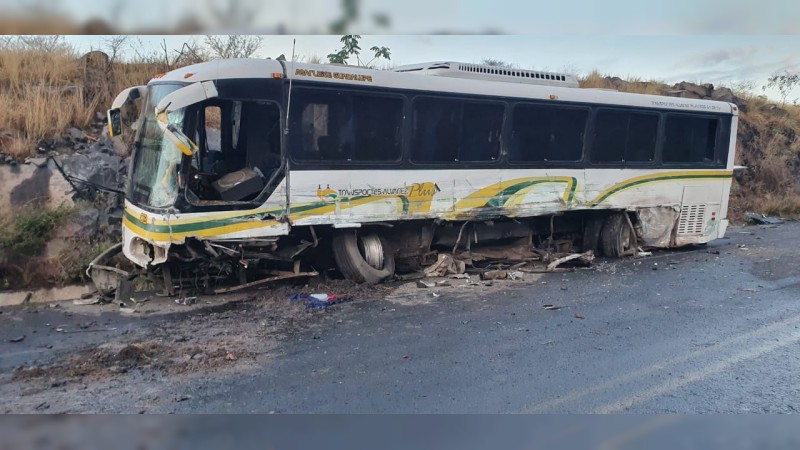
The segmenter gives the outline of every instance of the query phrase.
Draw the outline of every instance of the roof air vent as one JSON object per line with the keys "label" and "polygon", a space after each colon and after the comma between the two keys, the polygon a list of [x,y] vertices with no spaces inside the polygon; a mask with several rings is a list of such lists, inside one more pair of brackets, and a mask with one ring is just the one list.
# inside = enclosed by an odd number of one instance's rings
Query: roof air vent
{"label": "roof air vent", "polygon": [[407,72],[419,74],[490,81],[570,87],[578,87],[577,78],[572,75],[512,68],[465,63],[451,62],[432,62],[401,66],[394,69],[395,72]]}

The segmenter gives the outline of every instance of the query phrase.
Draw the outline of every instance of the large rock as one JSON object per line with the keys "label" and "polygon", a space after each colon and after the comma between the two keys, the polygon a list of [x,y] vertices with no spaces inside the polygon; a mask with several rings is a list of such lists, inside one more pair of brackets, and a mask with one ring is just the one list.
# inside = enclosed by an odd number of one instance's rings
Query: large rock
{"label": "large rock", "polygon": [[24,206],[33,206],[53,209],[63,206],[70,207],[74,205],[72,197],[74,190],[68,181],[62,176],[53,162],[43,158],[31,158],[28,164],[6,164],[0,165],[0,214],[13,214],[13,209]]}
{"label": "large rock", "polygon": [[615,76],[616,77],[605,77],[604,80],[605,83],[611,86],[615,89],[619,90],[623,90],[624,86],[626,86],[628,83],[620,78]]}
{"label": "large rock", "polygon": [[748,107],[748,105],[746,101],[738,97],[734,94],[732,90],[726,87],[721,87],[713,90],[710,97],[714,100],[737,104],[736,105],[741,111],[746,112]]}
{"label": "large rock", "polygon": [[709,84],[698,85],[690,82],[681,82],[673,86],[673,89],[677,91],[683,91],[684,95],[677,95],[686,98],[694,98],[701,99],[710,97],[711,94],[714,88],[713,85]]}

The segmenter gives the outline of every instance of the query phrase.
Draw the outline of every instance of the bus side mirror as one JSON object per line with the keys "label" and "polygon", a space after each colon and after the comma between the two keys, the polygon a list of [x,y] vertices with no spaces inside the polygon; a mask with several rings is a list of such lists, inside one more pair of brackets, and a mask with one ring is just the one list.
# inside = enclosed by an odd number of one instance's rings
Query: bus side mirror
{"label": "bus side mirror", "polygon": [[112,137],[118,136],[122,134],[121,117],[121,112],[120,108],[116,108],[108,110],[108,119],[109,135]]}

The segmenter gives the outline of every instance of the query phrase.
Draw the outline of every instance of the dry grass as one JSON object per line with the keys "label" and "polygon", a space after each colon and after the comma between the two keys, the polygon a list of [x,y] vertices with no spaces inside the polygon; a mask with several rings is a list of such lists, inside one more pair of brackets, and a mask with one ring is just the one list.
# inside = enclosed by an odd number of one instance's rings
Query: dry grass
{"label": "dry grass", "polygon": [[83,97],[81,88],[78,84],[79,76],[78,61],[75,55],[64,49],[56,51],[47,51],[32,49],[3,49],[0,53],[0,131],[5,137],[0,143],[0,151],[18,156],[22,156],[30,152],[37,141],[51,136],[72,124],[80,126],[85,125],[91,118],[87,107],[96,107],[97,102]]}
{"label": "dry grass", "polygon": [[748,101],[748,111],[740,113],[736,163],[748,168],[739,178],[736,188],[731,197],[731,214],[733,218],[742,218],[744,213],[749,211],[795,219],[800,218],[800,106],[781,106],[771,103],[767,99],[744,92],[736,94]]}
{"label": "dry grass", "polygon": [[617,90],[621,92],[655,95],[663,95],[663,92],[669,88],[665,83],[655,80],[646,81],[639,77],[629,76],[624,79],[624,83],[615,84],[611,78],[595,70],[586,75],[579,77],[579,88],[585,88],[606,89]]}
{"label": "dry grass", "polygon": [[0,152],[20,158],[31,155],[39,141],[56,137],[69,127],[85,127],[94,120],[96,112],[102,112],[108,107],[116,94],[126,87],[144,84],[155,74],[167,70],[167,65],[151,57],[143,61],[109,64],[103,60],[98,64],[89,64],[69,46],[61,45],[51,48],[7,44],[0,46]]}

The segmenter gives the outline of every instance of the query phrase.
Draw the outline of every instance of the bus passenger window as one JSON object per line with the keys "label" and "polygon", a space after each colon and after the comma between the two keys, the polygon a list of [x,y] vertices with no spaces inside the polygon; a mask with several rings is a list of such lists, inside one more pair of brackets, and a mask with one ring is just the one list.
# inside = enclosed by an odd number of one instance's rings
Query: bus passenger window
{"label": "bus passenger window", "polygon": [[382,161],[395,161],[400,158],[401,148],[403,109],[403,100],[397,97],[365,95],[348,92],[334,92],[323,90],[299,89],[294,93],[290,129],[292,133],[291,145],[293,157],[300,161],[353,161],[357,162]]}
{"label": "bus passenger window", "polygon": [[209,151],[222,151],[222,136],[221,129],[222,117],[221,108],[218,106],[205,106],[205,118],[206,148]]}
{"label": "bus passenger window", "polygon": [[510,162],[558,162],[579,161],[582,157],[585,130],[588,117],[588,109],[580,108],[537,105],[519,105],[514,108],[513,131],[509,157]]}
{"label": "bus passenger window", "polygon": [[487,162],[496,161],[499,156],[501,133],[505,107],[501,104],[477,103],[468,103],[461,100],[430,98],[420,98],[415,101],[413,117],[412,159],[416,162]]}
{"label": "bus passenger window", "polygon": [[710,163],[715,161],[715,152],[717,145],[717,133],[719,120],[705,117],[694,117],[686,115],[669,115],[666,120],[665,139],[662,157],[662,161],[666,163]]}
{"label": "bus passenger window", "polygon": [[591,151],[591,161],[596,163],[645,162],[654,161],[659,118],[658,114],[638,113],[614,110],[600,110],[595,117],[593,145]]}

